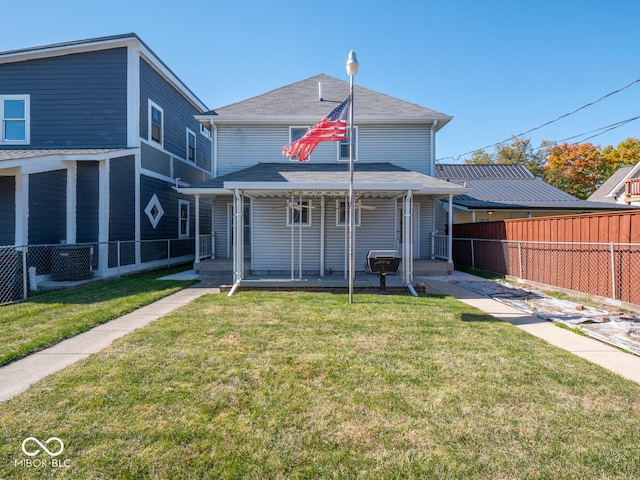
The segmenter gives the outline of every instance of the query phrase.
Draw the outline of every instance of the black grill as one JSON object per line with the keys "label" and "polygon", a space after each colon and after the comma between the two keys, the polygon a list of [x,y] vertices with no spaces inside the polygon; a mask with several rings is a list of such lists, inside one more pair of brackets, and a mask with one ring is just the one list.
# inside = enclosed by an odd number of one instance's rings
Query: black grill
{"label": "black grill", "polygon": [[371,272],[378,273],[380,277],[380,290],[384,291],[386,287],[386,275],[389,273],[397,273],[400,264],[401,258],[395,250],[370,250],[367,255],[367,264]]}

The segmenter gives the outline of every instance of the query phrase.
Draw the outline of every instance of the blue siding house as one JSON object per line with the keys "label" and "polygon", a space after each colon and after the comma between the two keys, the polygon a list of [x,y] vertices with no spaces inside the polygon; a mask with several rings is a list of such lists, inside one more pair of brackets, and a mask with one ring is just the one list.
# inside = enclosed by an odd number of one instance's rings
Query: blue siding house
{"label": "blue siding house", "polygon": [[[91,247],[91,272],[106,276],[119,272],[153,266],[153,262],[177,261],[194,257],[195,213],[194,198],[177,192],[175,187],[185,187],[211,179],[212,168],[212,135],[194,118],[209,109],[134,33],[115,36],[0,52],[0,245],[30,246],[29,262],[38,276],[49,275],[56,245],[85,244]],[[200,234],[211,234],[212,203],[205,201],[198,205]]]}

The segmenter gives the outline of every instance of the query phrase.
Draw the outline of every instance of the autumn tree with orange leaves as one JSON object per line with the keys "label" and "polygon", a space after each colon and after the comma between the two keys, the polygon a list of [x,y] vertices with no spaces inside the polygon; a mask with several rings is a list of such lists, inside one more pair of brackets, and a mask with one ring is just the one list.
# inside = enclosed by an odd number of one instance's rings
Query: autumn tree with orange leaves
{"label": "autumn tree with orange leaves", "polygon": [[615,148],[608,146],[603,149],[590,143],[572,144],[564,143],[559,145],[555,144],[547,144],[547,162],[543,168],[543,177],[548,183],[581,199],[586,199],[616,171],[620,168],[625,166],[634,165],[640,161],[640,139],[634,138],[629,138]]}

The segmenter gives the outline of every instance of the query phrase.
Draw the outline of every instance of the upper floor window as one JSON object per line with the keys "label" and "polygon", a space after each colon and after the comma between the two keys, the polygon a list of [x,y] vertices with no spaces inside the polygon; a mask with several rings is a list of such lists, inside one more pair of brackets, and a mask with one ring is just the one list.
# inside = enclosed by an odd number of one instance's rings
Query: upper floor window
{"label": "upper floor window", "polygon": [[[302,137],[303,136],[308,132],[309,128],[310,127],[303,127],[293,126],[289,128],[289,144],[291,144]],[[297,157],[292,157],[289,159],[293,161],[297,160]]]}
{"label": "upper floor window", "polygon": [[196,134],[188,128],[186,130],[186,159],[195,163],[196,159]]}
{"label": "upper floor window", "polygon": [[201,123],[199,127],[200,129],[200,133],[208,139],[211,139],[211,130],[203,125]]}
{"label": "upper floor window", "polygon": [[27,144],[30,140],[30,122],[29,118],[30,108],[30,95],[0,95],[0,143],[5,144]]}
{"label": "upper floor window", "polygon": [[[338,143],[338,160],[343,161],[348,161],[350,157],[349,151],[350,147],[349,136],[349,129],[347,129],[347,139]],[[357,160],[357,148],[358,132],[357,127],[353,127],[353,157],[354,161]]]}
{"label": "upper floor window", "polygon": [[163,145],[163,110],[156,104],[149,100],[149,139]]}

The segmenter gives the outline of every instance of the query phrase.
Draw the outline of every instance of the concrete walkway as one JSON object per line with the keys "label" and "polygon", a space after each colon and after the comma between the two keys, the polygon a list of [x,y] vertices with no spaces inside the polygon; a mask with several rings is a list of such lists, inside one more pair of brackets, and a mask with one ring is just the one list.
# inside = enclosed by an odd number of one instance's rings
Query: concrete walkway
{"label": "concrete walkway", "polygon": [[147,325],[153,321],[189,303],[202,295],[210,293],[220,293],[220,288],[200,283],[184,289],[144,307],[96,327],[88,331],[63,341],[51,347],[0,368],[0,402],[3,402],[27,390],[30,385],[50,374],[60,370],[109,346],[115,340],[137,329]]}
{"label": "concrete walkway", "polygon": [[[0,368],[0,403],[5,401],[27,390],[31,384],[82,359],[107,347],[115,340],[187,304],[205,294],[221,292],[216,286],[225,282],[212,278],[207,283],[201,282],[123,316],[108,322],[44,350]],[[451,283],[455,279],[484,280],[474,276],[456,272],[449,277],[422,277],[415,283],[425,283],[426,292],[452,296],[463,302],[520,328],[555,345],[636,382],[640,383],[640,357],[626,353],[593,339],[587,338],[557,327],[551,323]]]}
{"label": "concrete walkway", "polygon": [[421,277],[420,282],[425,284],[427,293],[441,294],[455,297],[462,302],[477,308],[495,317],[508,322],[535,336],[545,340],[549,343],[612,371],[630,380],[640,383],[640,357],[623,351],[594,339],[585,337],[558,327],[551,322],[531,315],[493,299],[486,297],[454,284],[449,280],[456,279],[463,279],[469,281],[487,281],[477,277],[458,272],[454,272],[453,276],[445,277]]}

